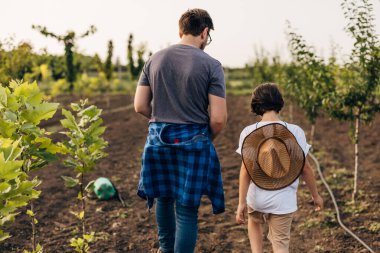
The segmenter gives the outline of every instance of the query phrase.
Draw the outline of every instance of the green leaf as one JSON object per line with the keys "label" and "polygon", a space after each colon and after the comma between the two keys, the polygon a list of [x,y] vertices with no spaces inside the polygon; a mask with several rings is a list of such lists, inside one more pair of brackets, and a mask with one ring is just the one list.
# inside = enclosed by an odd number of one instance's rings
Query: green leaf
{"label": "green leaf", "polygon": [[65,182],[65,186],[71,188],[77,186],[79,184],[79,180],[77,179],[73,179],[75,178],[65,176],[61,176],[61,177]]}
{"label": "green leaf", "polygon": [[89,182],[85,188],[85,191],[89,192],[87,193],[92,193],[94,190],[94,186],[95,180],[93,180]]}
{"label": "green leaf", "polygon": [[3,217],[0,217],[0,222],[1,226],[3,226],[7,224],[7,223],[11,223],[14,222],[15,218],[19,213],[11,213],[13,214],[9,214]]}
{"label": "green leaf", "polygon": [[91,234],[87,234],[83,235],[83,238],[88,242],[92,242],[94,240],[95,234],[92,232]]}
{"label": "green leaf", "polygon": [[81,201],[82,199],[83,201],[83,197],[81,192],[78,192],[77,199]]}
{"label": "green leaf", "polygon": [[14,207],[21,207],[26,206],[30,199],[30,196],[27,196],[21,195],[15,198],[11,198],[13,199],[8,200],[7,205]]}
{"label": "green leaf", "polygon": [[83,165],[72,158],[70,157],[65,160],[64,161],[64,165],[68,166],[69,167],[74,167],[72,168],[80,167]]}
{"label": "green leaf", "polygon": [[39,124],[41,120],[45,120],[50,118],[55,114],[59,104],[57,103],[53,103],[43,102],[45,103],[38,104],[31,107],[21,113],[21,117],[25,120],[34,124]]}
{"label": "green leaf", "polygon": [[71,103],[71,107],[73,111],[79,111],[81,108],[79,104],[75,103]]}
{"label": "green leaf", "polygon": [[28,133],[32,133],[36,135],[40,135],[41,134],[41,130],[35,125],[31,123],[27,122],[28,123],[23,124],[20,129],[24,132]]}
{"label": "green leaf", "polygon": [[4,194],[9,192],[12,188],[10,184],[6,182],[1,182],[0,185],[0,194]]}
{"label": "green leaf", "polygon": [[59,158],[56,155],[50,152],[49,152],[45,149],[39,149],[38,151],[34,153],[34,155],[44,160],[46,162],[50,162],[55,161]]}
{"label": "green leaf", "polygon": [[17,96],[15,96],[8,91],[10,90],[7,90],[8,99],[7,104],[7,108],[12,111],[15,112],[20,109],[21,105],[21,103],[19,103],[16,97]]}
{"label": "green leaf", "polygon": [[6,89],[4,87],[0,86],[0,109],[6,108],[7,106],[7,96]]}
{"label": "green leaf", "polygon": [[73,130],[77,130],[79,131],[77,124],[74,117],[70,111],[63,109],[62,110],[62,114],[67,118],[62,120],[61,119],[61,123],[63,127]]}
{"label": "green leaf", "polygon": [[11,111],[7,110],[4,112],[4,114],[5,118],[10,121],[12,122],[16,122],[17,120],[17,115]]}
{"label": "green leaf", "polygon": [[83,220],[85,213],[84,211],[81,211],[78,216],[79,219],[82,220]]}
{"label": "green leaf", "polygon": [[11,180],[16,178],[20,175],[23,173],[20,170],[21,167],[23,163],[23,161],[5,161],[3,153],[0,153],[0,178],[7,180]]}
{"label": "green leaf", "polygon": [[0,118],[0,135],[1,135],[6,138],[10,138],[16,130],[16,128],[14,124],[8,121],[6,121]]}
{"label": "green leaf", "polygon": [[25,102],[33,106],[35,106],[41,103],[43,95],[40,91],[36,82],[30,83],[25,82],[18,86],[14,89],[14,95],[18,97],[23,98]]}
{"label": "green leaf", "polygon": [[0,242],[4,241],[9,238],[11,237],[9,233],[7,233],[0,229]]}
{"label": "green leaf", "polygon": [[40,144],[39,148],[44,150],[45,152],[53,154],[60,153],[63,149],[59,146],[53,143],[51,139],[46,137],[38,137],[33,141],[36,143],[41,143],[41,146]]}
{"label": "green leaf", "polygon": [[43,253],[43,247],[39,244],[37,244],[36,249],[36,253]]}
{"label": "green leaf", "polygon": [[23,150],[19,147],[20,141],[21,140],[14,141],[11,139],[6,139],[0,138],[0,152],[2,152],[5,160],[10,160],[12,161],[19,157],[22,151]]}
{"label": "green leaf", "polygon": [[86,116],[91,120],[98,117],[101,114],[102,110],[97,108],[96,106],[92,105],[77,113],[79,117]]}
{"label": "green leaf", "polygon": [[31,217],[34,217],[35,215],[33,211],[31,210],[27,210],[26,214]]}

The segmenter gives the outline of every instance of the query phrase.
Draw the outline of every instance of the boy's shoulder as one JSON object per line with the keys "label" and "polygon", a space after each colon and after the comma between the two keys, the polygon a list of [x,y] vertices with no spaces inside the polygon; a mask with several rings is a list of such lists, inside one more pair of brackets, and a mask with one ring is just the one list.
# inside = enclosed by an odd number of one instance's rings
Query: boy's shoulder
{"label": "boy's shoulder", "polygon": [[[247,126],[243,129],[241,133],[241,137],[245,137],[258,128],[264,126],[264,125],[257,124],[260,122],[256,122],[252,124]],[[285,123],[287,127],[292,133],[304,133],[304,130],[299,126],[295,124],[287,123],[289,122],[283,122]]]}
{"label": "boy's shoulder", "polygon": [[295,124],[287,123],[288,128],[293,129],[297,131],[302,131],[303,132],[304,131],[300,126]]}
{"label": "boy's shoulder", "polygon": [[250,133],[256,129],[256,123],[254,123],[254,124],[246,126],[242,131],[240,136],[243,137],[247,136]]}

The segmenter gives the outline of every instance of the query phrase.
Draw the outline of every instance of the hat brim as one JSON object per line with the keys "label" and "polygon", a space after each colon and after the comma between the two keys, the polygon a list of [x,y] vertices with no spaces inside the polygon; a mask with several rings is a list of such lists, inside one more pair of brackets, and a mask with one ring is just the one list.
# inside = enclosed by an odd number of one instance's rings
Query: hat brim
{"label": "hat brim", "polygon": [[[279,123],[271,123],[256,129],[246,136],[243,141],[241,154],[243,163],[252,181],[260,188],[267,190],[280,190],[292,184],[301,174],[306,160],[304,152],[298,143],[295,136],[283,125]],[[260,143],[266,138],[279,138],[284,141],[290,157],[290,168],[288,173],[284,177],[276,179],[269,176],[262,170],[257,161],[257,154]]]}

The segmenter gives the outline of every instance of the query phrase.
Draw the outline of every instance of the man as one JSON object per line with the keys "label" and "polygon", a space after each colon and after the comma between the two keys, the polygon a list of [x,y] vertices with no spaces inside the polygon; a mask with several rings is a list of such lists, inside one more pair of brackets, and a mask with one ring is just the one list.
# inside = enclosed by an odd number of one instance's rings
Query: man
{"label": "man", "polygon": [[227,113],[225,95],[225,83],[223,69],[220,62],[211,57],[203,51],[211,41],[210,31],[214,29],[213,22],[207,11],[200,9],[194,9],[184,12],[179,21],[179,30],[180,42],[156,53],[146,63],[140,77],[136,91],[134,104],[136,112],[140,113],[150,120],[149,131],[142,158],[142,165],[138,193],[140,197],[147,199],[149,208],[153,206],[153,200],[156,199],[156,216],[160,248],[158,252],[178,252],[183,253],[194,252],[197,237],[198,225],[198,209],[202,195],[208,195],[211,201],[214,215],[224,212],[224,198],[220,166],[212,141],[225,127],[227,119]]}

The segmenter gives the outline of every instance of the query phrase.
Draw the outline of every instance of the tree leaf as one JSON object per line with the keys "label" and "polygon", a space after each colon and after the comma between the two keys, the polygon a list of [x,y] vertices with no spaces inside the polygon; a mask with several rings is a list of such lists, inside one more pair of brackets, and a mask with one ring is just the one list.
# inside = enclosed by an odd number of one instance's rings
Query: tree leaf
{"label": "tree leaf", "polygon": [[77,179],[73,179],[75,178],[65,176],[61,176],[61,177],[65,182],[65,186],[71,188],[72,188],[78,185],[79,184],[79,180]]}

